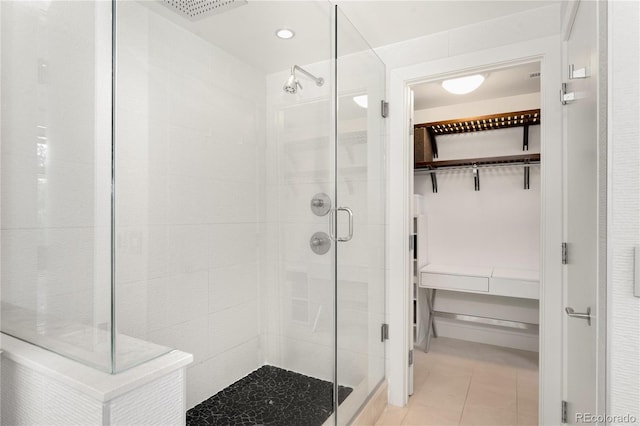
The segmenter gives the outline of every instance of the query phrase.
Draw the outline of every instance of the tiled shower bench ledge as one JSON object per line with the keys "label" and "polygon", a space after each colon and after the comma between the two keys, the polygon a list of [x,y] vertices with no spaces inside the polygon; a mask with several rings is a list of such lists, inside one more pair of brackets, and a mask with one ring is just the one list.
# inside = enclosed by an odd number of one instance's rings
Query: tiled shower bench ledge
{"label": "tiled shower bench ledge", "polygon": [[2,401],[1,424],[79,424],[92,425],[159,424],[184,424],[185,402],[185,367],[194,360],[191,354],[175,350],[118,374],[108,374],[2,333],[1,337],[2,359]]}

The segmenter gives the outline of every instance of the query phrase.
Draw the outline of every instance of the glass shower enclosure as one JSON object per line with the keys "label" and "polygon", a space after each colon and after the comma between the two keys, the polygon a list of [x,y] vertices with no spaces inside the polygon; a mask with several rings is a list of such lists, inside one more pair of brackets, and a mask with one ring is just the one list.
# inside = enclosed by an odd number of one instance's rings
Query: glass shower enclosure
{"label": "glass shower enclosure", "polygon": [[[385,67],[341,10],[328,2],[237,1],[218,10],[181,8],[170,0],[109,2],[61,1],[0,2],[1,48],[1,146],[2,332],[115,375],[176,348],[195,355],[187,376],[187,401],[189,409],[266,364],[332,384],[329,411],[341,404],[331,423],[347,424],[384,377],[384,343],[379,339],[385,304],[385,128],[380,106],[385,92]],[[295,37],[285,41],[274,34],[279,27],[293,30]]]}

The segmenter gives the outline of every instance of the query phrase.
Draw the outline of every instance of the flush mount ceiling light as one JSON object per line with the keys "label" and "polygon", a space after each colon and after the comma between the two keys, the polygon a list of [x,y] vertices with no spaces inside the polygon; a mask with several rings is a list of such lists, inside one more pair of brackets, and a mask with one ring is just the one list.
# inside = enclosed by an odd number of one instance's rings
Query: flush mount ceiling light
{"label": "flush mount ceiling light", "polygon": [[485,78],[483,75],[478,74],[459,78],[446,80],[442,82],[442,87],[446,90],[451,93],[460,95],[469,93],[477,89],[483,82]]}
{"label": "flush mount ceiling light", "polygon": [[290,39],[294,37],[295,35],[294,31],[289,29],[283,28],[282,29],[278,29],[276,32],[276,36],[281,39]]}
{"label": "flush mount ceiling light", "polygon": [[366,109],[368,106],[368,96],[366,95],[361,95],[359,96],[355,96],[353,97],[353,101],[359,106]]}

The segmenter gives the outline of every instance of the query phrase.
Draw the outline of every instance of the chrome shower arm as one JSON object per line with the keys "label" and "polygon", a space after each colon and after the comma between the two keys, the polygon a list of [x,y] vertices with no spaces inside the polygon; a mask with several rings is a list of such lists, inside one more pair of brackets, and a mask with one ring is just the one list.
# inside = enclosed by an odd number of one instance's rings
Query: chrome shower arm
{"label": "chrome shower arm", "polygon": [[295,71],[297,70],[316,82],[317,86],[322,86],[324,83],[324,79],[321,77],[317,77],[302,68],[297,65],[293,65],[291,69],[291,74],[295,76]]}

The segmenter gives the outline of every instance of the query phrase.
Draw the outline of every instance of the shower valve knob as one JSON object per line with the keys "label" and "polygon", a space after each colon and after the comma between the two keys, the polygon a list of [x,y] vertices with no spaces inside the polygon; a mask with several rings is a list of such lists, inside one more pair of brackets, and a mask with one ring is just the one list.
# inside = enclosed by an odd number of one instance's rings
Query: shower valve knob
{"label": "shower valve knob", "polygon": [[316,193],[313,197],[310,203],[310,206],[313,213],[318,216],[323,216],[327,214],[331,209],[331,200],[327,194],[323,193]]}
{"label": "shower valve knob", "polygon": [[309,242],[310,247],[315,254],[321,255],[326,254],[330,249],[331,245],[331,241],[329,237],[326,233],[322,232],[315,232],[312,236]]}

